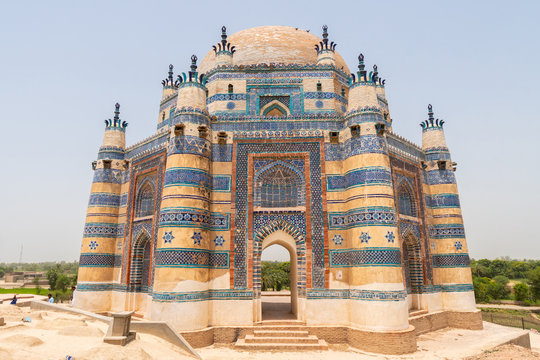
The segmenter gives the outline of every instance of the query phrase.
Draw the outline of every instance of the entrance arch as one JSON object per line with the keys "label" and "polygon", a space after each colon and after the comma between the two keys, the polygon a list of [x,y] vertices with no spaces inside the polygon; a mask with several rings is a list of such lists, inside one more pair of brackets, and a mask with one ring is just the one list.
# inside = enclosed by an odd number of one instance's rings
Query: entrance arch
{"label": "entrance arch", "polygon": [[424,284],[424,262],[422,258],[421,247],[420,241],[416,237],[411,234],[405,236],[402,246],[404,281],[409,297],[409,309],[412,310],[422,309],[421,298],[422,288]]}
{"label": "entrance arch", "polygon": [[304,320],[305,295],[306,271],[305,253],[306,253],[304,236],[293,226],[282,220],[277,220],[263,228],[254,238],[253,275],[254,305],[254,321],[258,322],[262,321],[261,280],[261,260],[262,250],[272,245],[278,244],[282,246],[289,252],[290,258],[290,278],[291,300],[291,311],[298,320]]}

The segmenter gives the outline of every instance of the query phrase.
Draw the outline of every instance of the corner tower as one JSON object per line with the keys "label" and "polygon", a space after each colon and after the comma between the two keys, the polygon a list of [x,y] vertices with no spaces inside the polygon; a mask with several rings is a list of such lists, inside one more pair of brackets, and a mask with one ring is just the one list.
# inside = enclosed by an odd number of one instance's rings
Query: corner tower
{"label": "corner tower", "polygon": [[428,107],[428,119],[420,124],[422,128],[422,146],[427,160],[422,164],[428,213],[428,231],[432,253],[432,260],[434,284],[440,287],[442,295],[442,305],[445,310],[470,312],[476,309],[468,251],[465,236],[456,180],[454,175],[455,165],[451,160],[450,153],[447,146],[443,129],[444,120],[434,119],[433,109],[431,103]]}
{"label": "corner tower", "polygon": [[167,292],[192,290],[205,294],[209,291],[208,272],[210,212],[209,208],[211,184],[210,169],[211,156],[210,131],[210,121],[206,106],[206,92],[204,76],[197,73],[197,57],[192,55],[190,72],[179,77],[178,89],[177,110],[171,126],[162,196],[157,243],[155,254],[155,275],[152,312],[152,317],[172,319],[183,328],[188,329],[205,327],[209,322],[208,301],[184,300],[177,302],[172,306],[163,306],[162,299],[167,297]]}
{"label": "corner tower", "polygon": [[125,196],[128,173],[128,163],[125,159],[125,131],[128,123],[119,118],[120,106],[117,102],[115,106],[114,118],[105,120],[106,126],[102,144],[98,153],[98,160],[92,163],[94,173],[83,236],[79,266],[78,282],[84,284],[77,288],[84,291],[76,297],[78,307],[93,309],[109,308],[111,303],[110,293],[97,292],[93,294],[93,291],[102,291],[100,283],[112,283],[119,278],[121,263],[121,252],[124,233],[125,211]]}

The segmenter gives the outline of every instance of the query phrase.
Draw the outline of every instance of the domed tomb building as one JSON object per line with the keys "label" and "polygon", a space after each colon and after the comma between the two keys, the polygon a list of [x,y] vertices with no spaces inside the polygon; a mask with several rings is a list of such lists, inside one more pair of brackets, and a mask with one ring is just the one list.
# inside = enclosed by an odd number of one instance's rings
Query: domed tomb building
{"label": "domed tomb building", "polygon": [[382,352],[414,352],[416,318],[434,316],[445,326],[481,328],[481,318],[475,306],[468,252],[454,172],[455,167],[446,144],[442,121],[435,118],[430,104],[427,119],[421,123],[423,138],[421,148],[394,133],[384,83],[376,66],[366,67],[363,54],[352,74],[323,26],[323,38],[294,27],[268,26],[244,30],[228,37],[223,26],[221,39],[199,64],[193,55],[190,70],[175,76],[171,65],[163,86],[155,134],[127,148],[125,142],[126,122],[121,120],[118,103],[113,118],[107,121],[102,145],[93,164],[94,174],[82,244],[75,307],[98,312],[133,311],[147,319],[166,321],[179,331],[194,337],[197,331],[235,326],[244,329],[261,323],[263,316],[261,297],[261,252],[270,245],[279,244],[290,252],[291,310],[297,323],[313,327],[336,326],[353,346],[377,351],[370,345],[384,341]]}

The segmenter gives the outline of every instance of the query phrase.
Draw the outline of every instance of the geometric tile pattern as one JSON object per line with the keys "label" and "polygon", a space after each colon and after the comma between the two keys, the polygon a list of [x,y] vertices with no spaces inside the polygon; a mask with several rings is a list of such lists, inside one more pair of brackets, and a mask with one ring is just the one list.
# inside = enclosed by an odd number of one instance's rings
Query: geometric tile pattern
{"label": "geometric tile pattern", "polygon": [[178,185],[198,187],[202,184],[205,188],[210,188],[211,182],[211,178],[208,172],[204,171],[194,168],[169,168],[166,170],[164,187],[176,186]]}
{"label": "geometric tile pattern", "polygon": [[344,213],[332,212],[334,213],[328,213],[328,229],[348,229],[353,227],[374,226],[396,226],[396,218],[394,209],[390,207],[384,207],[371,207],[351,209]]}
{"label": "geometric tile pattern", "polygon": [[203,249],[177,248],[168,248],[164,249],[156,249],[156,267],[170,267],[203,268],[224,269],[228,269],[229,265],[229,255],[228,251],[214,251]]}
{"label": "geometric tile pattern", "polygon": [[94,170],[94,174],[93,183],[103,182],[117,184],[123,184],[129,181],[129,171],[125,171],[114,169],[108,169],[101,168]]}
{"label": "geometric tile pattern", "polygon": [[470,259],[468,254],[462,253],[457,254],[432,254],[432,263],[434,268],[444,268],[465,267],[470,267]]}
{"label": "geometric tile pattern", "polygon": [[395,241],[395,236],[393,232],[392,231],[388,231],[386,235],[385,236],[385,237],[388,241],[390,243],[394,243]]}
{"label": "geometric tile pattern", "polygon": [[383,154],[387,152],[385,138],[375,135],[360,135],[362,136],[350,138],[343,143],[325,143],[325,161],[341,161],[352,156],[370,153],[378,153]]}
{"label": "geometric tile pattern", "polygon": [[425,183],[429,185],[444,184],[456,184],[455,175],[452,170],[431,170],[429,171],[424,171],[424,179]]}
{"label": "geometric tile pattern", "polygon": [[81,253],[79,264],[80,267],[117,267],[121,266],[121,255],[108,254],[98,253]]}
{"label": "geometric tile pattern", "polygon": [[115,223],[86,223],[84,229],[84,237],[102,237],[106,238],[119,237],[123,237],[124,233],[124,225]]}
{"label": "geometric tile pattern", "polygon": [[201,240],[203,239],[203,235],[202,237],[201,232],[194,232],[193,236],[190,238],[194,240],[194,245],[201,245]]}
{"label": "geometric tile pattern", "polygon": [[215,245],[216,246],[222,246],[222,248],[225,241],[222,235],[219,235],[218,237],[217,235],[213,241]]}
{"label": "geometric tile pattern", "polygon": [[463,246],[461,242],[462,241],[455,241],[454,246],[455,247],[457,251],[461,251]]}
{"label": "geometric tile pattern", "polygon": [[345,299],[369,301],[401,301],[406,300],[407,294],[404,290],[390,291],[362,290],[358,289],[308,289],[307,294],[307,298],[311,300],[326,299]]}
{"label": "geometric tile pattern", "polygon": [[371,238],[371,235],[370,237],[369,232],[361,232],[361,234],[359,238],[361,243],[368,243]]}
{"label": "geometric tile pattern", "polygon": [[175,207],[177,208],[163,208],[160,215],[159,222],[159,227],[195,227],[205,229],[209,229],[213,231],[224,230],[230,230],[230,214],[210,213],[206,210],[191,208]]}
{"label": "geometric tile pattern", "polygon": [[249,290],[205,290],[201,291],[181,292],[152,292],[152,300],[156,302],[191,302],[217,300],[253,300],[253,292]]}
{"label": "geometric tile pattern", "polygon": [[321,172],[320,150],[321,142],[306,139],[302,142],[279,142],[269,143],[241,141],[237,143],[236,173],[236,190],[233,201],[236,207],[235,220],[236,233],[230,248],[234,250],[234,261],[232,265],[234,270],[234,288],[243,288],[247,287],[247,212],[248,206],[247,197],[248,185],[247,181],[248,169],[248,153],[279,153],[283,154],[299,152],[308,152],[309,159],[311,190],[311,209],[305,209],[311,212],[312,270],[312,286],[318,288],[325,288],[324,257],[323,214]]}
{"label": "geometric tile pattern", "polygon": [[348,102],[346,98],[337,94],[333,92],[324,92],[320,91],[322,92],[304,92],[304,99],[332,99],[334,98],[341,102],[345,104],[349,103]]}
{"label": "geometric tile pattern", "polygon": [[164,241],[164,243],[171,243],[174,238],[175,238],[172,233],[172,231],[168,231],[170,232],[165,231],[163,236],[162,238]]}
{"label": "geometric tile pattern", "polygon": [[90,195],[89,204],[88,206],[114,207],[118,207],[120,203],[120,195],[113,194],[109,193],[95,193],[95,192]]}
{"label": "geometric tile pattern", "polygon": [[382,167],[371,167],[367,168],[363,168],[349,172],[344,175],[327,175],[327,191],[339,191],[359,186],[378,185],[382,185],[391,186],[392,182],[391,172],[388,168]]}
{"label": "geometric tile pattern", "polygon": [[90,241],[89,246],[89,247],[91,250],[95,250],[98,246],[98,245],[97,241]]}
{"label": "geometric tile pattern", "polygon": [[436,194],[431,196],[426,194],[425,197],[426,206],[434,208],[460,208],[459,196],[456,194]]}
{"label": "geometric tile pattern", "polygon": [[434,239],[457,238],[463,238],[465,237],[463,224],[442,224],[438,225],[434,225],[430,227],[429,232],[430,237]]}
{"label": "geometric tile pattern", "polygon": [[231,176],[229,175],[213,175],[211,179],[212,179],[212,191],[226,192],[230,192],[231,188]]}
{"label": "geometric tile pattern", "polygon": [[330,250],[330,267],[352,267],[375,266],[379,266],[396,267],[401,266],[401,253],[399,248],[375,248],[352,249],[336,249]]}
{"label": "geometric tile pattern", "polygon": [[332,240],[336,246],[341,246],[343,243],[343,239],[342,235],[338,234],[336,234],[332,239]]}
{"label": "geometric tile pattern", "polygon": [[210,159],[212,154],[212,150],[211,145],[209,140],[203,138],[187,135],[182,136],[177,136],[171,139],[168,152],[168,155],[175,154],[190,154],[199,155]]}

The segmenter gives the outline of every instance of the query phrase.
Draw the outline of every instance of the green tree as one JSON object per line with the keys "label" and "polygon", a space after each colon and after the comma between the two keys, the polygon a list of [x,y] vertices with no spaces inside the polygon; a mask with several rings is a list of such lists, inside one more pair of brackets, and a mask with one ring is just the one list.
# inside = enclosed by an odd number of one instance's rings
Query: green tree
{"label": "green tree", "polygon": [[492,280],[499,284],[503,286],[507,286],[509,280],[506,276],[500,275],[494,276]]}
{"label": "green tree", "polygon": [[51,290],[55,290],[56,288],[56,283],[59,276],[59,272],[58,272],[57,268],[53,267],[54,268],[51,268],[47,271],[46,276],[48,280],[49,286]]}
{"label": "green tree", "polygon": [[529,299],[530,295],[530,290],[528,285],[527,287],[527,284],[521,282],[516,284],[515,284],[513,288],[514,290],[514,296],[515,300],[520,301],[524,301]]}
{"label": "green tree", "polygon": [[475,294],[475,298],[478,303],[486,303],[491,301],[492,299],[488,292],[488,285],[489,285],[491,281],[489,278],[485,277],[476,277],[474,278],[473,279],[473,285]]}
{"label": "green tree", "polygon": [[530,287],[531,294],[534,300],[540,300],[540,266],[537,266],[534,270],[530,270],[527,275],[527,280]]}
{"label": "green tree", "polygon": [[501,283],[493,280],[491,280],[487,285],[487,292],[489,296],[493,299],[504,299],[509,297],[510,293],[509,289]]}
{"label": "green tree", "polygon": [[491,263],[489,267],[490,277],[492,278],[499,275],[507,276],[508,266],[509,268],[509,263],[506,261],[500,259],[496,259],[491,262]]}
{"label": "green tree", "polygon": [[67,288],[71,283],[72,282],[71,278],[70,278],[64,274],[59,274],[56,281],[55,288],[56,289],[60,290],[63,292],[65,292]]}

